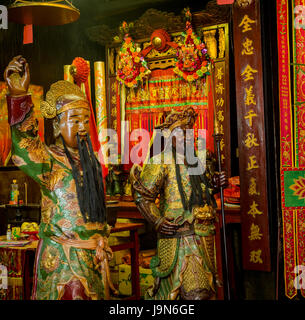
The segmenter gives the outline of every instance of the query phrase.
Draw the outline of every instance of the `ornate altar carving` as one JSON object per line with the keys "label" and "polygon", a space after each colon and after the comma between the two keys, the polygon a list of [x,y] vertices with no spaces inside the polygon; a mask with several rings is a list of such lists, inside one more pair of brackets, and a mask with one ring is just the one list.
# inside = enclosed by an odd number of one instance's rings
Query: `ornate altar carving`
{"label": "ornate altar carving", "polygon": [[219,56],[217,57],[221,58],[224,58],[225,50],[225,32],[224,28],[220,28],[218,29],[219,31]]}
{"label": "ornate altar carving", "polygon": [[217,58],[217,41],[215,37],[216,31],[218,30],[214,29],[212,30],[205,31],[203,32],[204,38],[204,40],[207,46],[209,56],[213,59]]}
{"label": "ornate altar carving", "polygon": [[[129,34],[132,38],[144,57],[149,69],[152,73],[136,88],[128,88],[123,92],[116,84],[117,69],[120,60],[119,53],[122,37],[114,35],[117,42],[113,41],[107,45],[107,54],[108,100],[109,127],[118,130],[119,148],[121,152],[124,148],[124,134],[120,125],[122,117],[129,123],[129,132],[140,127],[146,129],[152,134],[152,129],[158,121],[163,111],[172,108],[182,108],[187,103],[198,105],[199,119],[196,128],[213,128],[213,112],[208,115],[208,105],[212,103],[210,76],[208,83],[194,79],[183,79],[172,71],[177,65],[179,55],[176,49],[183,47],[187,32],[185,19],[181,16],[161,12],[150,8],[141,18],[129,23]],[[228,21],[228,9],[220,10],[215,1],[210,1],[207,6],[207,11],[193,13],[191,17],[192,31],[197,35],[196,43],[206,42],[206,48],[212,56],[218,73],[217,80],[212,87],[216,93],[214,104],[217,111],[217,118],[220,125],[220,129],[224,136],[221,142],[222,161],[230,176],[231,170],[230,112],[229,97],[229,64],[228,23],[217,24],[213,21]],[[125,97],[123,102],[122,95]],[[175,100],[179,95],[179,99]]]}
{"label": "ornate altar carving", "polygon": [[[141,17],[133,22],[133,27],[130,31],[130,36],[136,41],[144,41],[150,38],[151,34],[158,29],[162,29],[166,30],[168,34],[173,34],[180,33],[185,27],[185,23],[182,15],[175,15],[174,13],[164,12],[154,9],[148,9]],[[199,27],[214,25],[229,22],[230,8],[227,6],[218,6],[216,0],[213,0],[208,2],[205,10],[198,12],[192,13],[192,24],[194,29],[201,28]],[[119,46],[120,43],[115,43],[114,38],[119,35],[119,28],[112,28],[106,25],[102,24],[88,28],[86,32],[89,39],[102,45],[112,47]]]}
{"label": "ornate altar carving", "polygon": [[253,1],[254,0],[236,0],[237,5],[240,7],[245,8],[249,6]]}
{"label": "ornate altar carving", "polygon": [[144,42],[143,45],[142,53],[146,58],[149,62],[149,66],[150,70],[158,68],[163,69],[174,66],[177,49],[178,45],[175,41],[171,41],[170,35],[163,29],[157,29],[152,33],[150,38],[150,42]]}

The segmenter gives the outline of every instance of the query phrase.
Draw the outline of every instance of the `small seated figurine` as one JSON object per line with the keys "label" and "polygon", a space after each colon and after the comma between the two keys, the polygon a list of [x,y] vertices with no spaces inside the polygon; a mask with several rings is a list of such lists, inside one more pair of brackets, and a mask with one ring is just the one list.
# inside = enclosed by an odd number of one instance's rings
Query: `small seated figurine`
{"label": "small seated figurine", "polygon": [[111,197],[119,197],[123,195],[123,176],[120,165],[110,164],[108,166],[108,174],[106,178],[106,193]]}

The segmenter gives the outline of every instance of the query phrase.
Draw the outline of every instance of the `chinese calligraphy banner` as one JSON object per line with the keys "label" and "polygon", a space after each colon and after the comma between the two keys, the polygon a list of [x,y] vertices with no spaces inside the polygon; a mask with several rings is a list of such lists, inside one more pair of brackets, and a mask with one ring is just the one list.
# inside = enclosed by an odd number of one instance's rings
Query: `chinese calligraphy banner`
{"label": "chinese calligraphy banner", "polygon": [[230,154],[226,154],[229,150],[224,146],[229,145],[229,141],[230,136],[224,131],[226,127],[225,125],[225,114],[228,118],[229,111],[228,108],[228,104],[226,100],[226,93],[227,87],[226,89],[225,69],[226,71],[225,65],[225,61],[219,61],[215,63],[214,87],[215,95],[215,115],[219,124],[220,133],[222,136],[220,143],[221,161],[223,166],[226,158],[230,158]]}
{"label": "chinese calligraphy banner", "polygon": [[[297,289],[300,289],[301,294],[305,297],[305,289],[296,285],[297,276],[300,272],[299,267],[305,265],[305,253],[304,249],[305,229],[304,225],[305,207],[305,159],[304,155],[305,147],[304,129],[305,117],[305,97],[304,86],[305,78],[304,74],[305,70],[305,60],[304,56],[305,50],[304,42],[305,38],[305,33],[302,27],[302,22],[305,15],[305,10],[304,1],[298,0],[289,2],[288,0],[277,0],[277,28],[279,79],[279,91],[281,135],[281,187],[282,209],[283,241],[284,263],[285,295],[292,300],[297,294]],[[292,62],[290,58],[289,37],[289,5],[292,4],[292,11],[291,27],[293,39],[292,43],[293,49]],[[293,67],[293,87],[294,91],[292,104],[291,99],[292,95],[291,92],[290,69],[291,63]],[[295,136],[293,140],[293,117],[294,119],[294,128]]]}
{"label": "chinese calligraphy banner", "polygon": [[213,103],[215,111],[214,112],[215,120],[217,120],[219,132],[222,137],[220,143],[220,154],[222,166],[226,171],[228,176],[231,176],[231,146],[230,99],[230,72],[229,63],[230,59],[229,54],[229,32],[228,24],[217,24],[219,25],[204,27],[201,29],[208,51],[208,53],[214,62],[214,67],[211,73],[213,82],[212,81],[214,95],[214,99]]}
{"label": "chinese calligraphy banner", "polygon": [[119,136],[120,132],[121,131],[118,131],[120,127],[120,106],[119,89],[115,77],[110,77],[109,80],[109,90],[108,90],[110,110],[109,122],[111,126],[109,127],[117,131]]}
{"label": "chinese calligraphy banner", "polygon": [[263,90],[262,56],[261,51],[261,39],[260,12],[259,1],[254,1],[247,6],[243,7],[236,2],[233,8],[233,22],[235,57],[236,99],[237,108],[238,130],[239,157],[240,179],[240,186],[243,197],[241,197],[242,237],[243,263],[243,267],[247,270],[270,271],[270,253],[268,207],[266,168],[266,152]]}
{"label": "chinese calligraphy banner", "polygon": [[[295,282],[296,275],[299,273],[298,266],[305,265],[305,253],[304,249],[305,229],[304,225],[305,207],[305,169],[292,167],[293,168],[282,168],[281,173],[281,183],[283,219],[283,240],[284,252],[285,292],[287,297],[292,298],[297,295],[297,289]],[[300,287],[302,296],[305,296],[305,289]]]}
{"label": "chinese calligraphy banner", "polygon": [[303,25],[303,21],[305,14],[305,2],[301,0],[294,0],[292,3],[292,8],[293,16],[292,20],[293,50],[293,71],[294,95],[295,115],[295,151],[296,155],[295,164],[296,167],[305,167],[305,138],[304,134],[305,124],[305,90],[304,86],[305,80],[305,32]]}
{"label": "chinese calligraphy banner", "polygon": [[293,149],[292,119],[291,101],[290,80],[290,61],[289,40],[288,17],[288,0],[277,1],[277,12],[278,38],[279,80],[279,97],[280,111],[281,149],[281,167],[292,167],[294,162]]}
{"label": "chinese calligraphy banner", "polygon": [[[297,276],[300,272],[299,267],[305,265],[305,253],[304,249],[305,237],[304,217],[305,201],[305,159],[304,155],[305,147],[304,129],[305,103],[305,93],[304,88],[305,78],[304,74],[305,70],[305,45],[304,47],[305,33],[303,27],[303,22],[305,15],[305,10],[304,1],[300,0],[292,0],[290,3],[288,0],[277,0],[277,7],[278,16],[277,21],[279,73],[279,85],[281,136],[281,180],[282,210],[284,265],[285,293],[287,297],[291,299],[297,295],[297,289],[300,289],[301,294],[305,297],[305,289],[296,285]],[[292,43],[293,53],[291,62],[289,52],[289,5],[291,3],[292,7],[291,32],[293,39]],[[290,64],[293,66],[293,105],[291,101]],[[292,140],[293,119],[294,117],[294,130],[295,136]]]}
{"label": "chinese calligraphy banner", "polygon": [[[279,92],[280,121],[281,167],[282,185],[281,183],[282,203],[283,244],[284,266],[285,291],[286,297],[292,298],[298,293],[293,284],[295,276],[294,271],[296,264],[295,226],[295,211],[289,207],[289,203],[285,204],[285,193],[287,189],[291,195],[292,191],[289,188],[289,177],[293,177],[287,170],[284,176],[283,168],[290,168],[294,167],[294,151],[292,129],[292,114],[290,80],[290,61],[289,38],[289,31],[288,0],[277,0],[277,40],[278,44]],[[289,197],[288,202],[292,202],[294,197]]]}

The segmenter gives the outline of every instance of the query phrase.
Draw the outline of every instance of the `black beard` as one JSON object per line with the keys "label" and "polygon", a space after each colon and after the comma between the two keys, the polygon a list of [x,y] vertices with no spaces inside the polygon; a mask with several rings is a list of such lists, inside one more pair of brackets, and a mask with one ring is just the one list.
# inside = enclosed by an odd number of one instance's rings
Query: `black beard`
{"label": "black beard", "polygon": [[[193,207],[197,205],[202,206],[204,205],[206,200],[208,204],[212,204],[215,208],[216,203],[214,197],[209,193],[208,189],[211,189],[212,187],[207,178],[205,173],[195,174],[190,174],[191,194],[189,200],[185,199],[187,198],[183,189],[179,165],[177,163],[176,153],[176,149],[173,147],[173,152],[175,164],[176,177],[181,200],[184,210],[188,210],[191,212]],[[185,165],[189,168],[193,168],[199,165],[198,162],[194,164],[189,164],[185,160]],[[206,187],[205,194],[205,200],[203,196],[204,191],[202,190],[201,183],[204,183]],[[184,149],[186,151],[186,145]]]}
{"label": "black beard", "polygon": [[81,166],[83,173],[83,177],[81,177],[80,173],[62,137],[62,139],[65,152],[72,168],[72,174],[76,184],[76,188],[79,206],[85,222],[99,222],[103,223],[107,220],[106,211],[106,207],[104,195],[104,186],[101,166],[94,153],[89,135],[87,133],[87,140],[79,138],[77,134],[77,140]]}

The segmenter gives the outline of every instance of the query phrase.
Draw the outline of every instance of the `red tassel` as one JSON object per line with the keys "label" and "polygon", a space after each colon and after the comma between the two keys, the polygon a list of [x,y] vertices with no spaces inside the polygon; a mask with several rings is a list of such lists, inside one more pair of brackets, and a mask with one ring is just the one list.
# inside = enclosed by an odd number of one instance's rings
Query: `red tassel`
{"label": "red tassel", "polygon": [[29,44],[33,43],[33,26],[32,24],[30,25],[26,25],[24,26],[23,39],[23,44]]}

